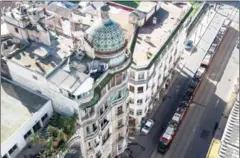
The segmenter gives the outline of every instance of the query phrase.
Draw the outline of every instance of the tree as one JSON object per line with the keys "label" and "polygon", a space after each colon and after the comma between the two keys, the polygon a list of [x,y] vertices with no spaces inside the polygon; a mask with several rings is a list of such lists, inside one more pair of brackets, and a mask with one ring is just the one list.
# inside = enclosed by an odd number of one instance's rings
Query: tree
{"label": "tree", "polygon": [[40,132],[38,132],[34,133],[31,137],[31,143],[34,144],[39,144],[44,145],[45,143],[45,142]]}

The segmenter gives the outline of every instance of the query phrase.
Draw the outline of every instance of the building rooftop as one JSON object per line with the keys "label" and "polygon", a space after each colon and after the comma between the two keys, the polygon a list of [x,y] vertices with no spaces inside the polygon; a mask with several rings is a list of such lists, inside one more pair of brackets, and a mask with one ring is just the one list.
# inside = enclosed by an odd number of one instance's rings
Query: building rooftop
{"label": "building rooftop", "polygon": [[130,11],[128,11],[116,6],[111,6],[109,5],[110,8],[109,13],[110,18],[112,19],[119,24],[120,24],[120,25],[124,31],[128,40],[130,40],[130,39],[132,35],[134,30],[134,26],[128,22],[128,18],[130,13],[132,12]]}
{"label": "building rooftop", "polygon": [[[181,7],[174,5],[171,3],[161,3],[161,7],[160,8],[149,20],[144,26],[140,28],[138,33],[137,38],[136,44],[134,50],[133,59],[136,67],[143,67],[147,66],[170,36],[171,34],[180,22],[182,17],[183,17],[189,7],[186,5],[181,5]],[[156,17],[157,21],[155,25],[153,23],[153,18]]]}
{"label": "building rooftop", "polygon": [[[124,52],[121,50],[126,49],[127,42],[124,34],[119,27],[119,31],[122,35],[122,37],[119,41],[114,38],[119,38],[118,34],[114,36],[112,41],[122,42],[123,39],[124,43],[118,50],[116,47],[106,52],[105,47],[100,47],[105,49],[98,54],[97,53],[98,51],[95,46],[88,43],[85,36],[89,35],[87,31],[92,29],[93,23],[97,23],[96,19],[104,21],[103,16],[93,17],[80,11],[85,8],[74,9],[64,8],[51,4],[48,6],[42,6],[37,9],[44,7],[52,13],[44,12],[41,19],[36,24],[42,23],[40,24],[47,28],[46,20],[55,21],[52,19],[56,14],[63,18],[62,10],[68,10],[69,18],[69,22],[74,22],[78,26],[84,22],[84,25],[88,25],[89,27],[75,31],[74,35],[71,27],[66,28],[71,33],[67,36],[62,36],[61,33],[55,34],[56,31],[51,29],[42,30],[46,35],[50,34],[51,47],[31,41],[30,43],[24,43],[12,37],[13,41],[9,43],[9,39],[5,39],[5,46],[11,48],[10,50],[4,49],[4,55],[11,61],[40,74],[48,79],[52,83],[64,91],[63,93],[74,99],[79,99],[86,96],[94,90],[94,94],[99,100],[99,90],[95,90],[99,83],[101,87],[105,86],[112,77],[112,73],[117,72],[118,68],[122,70],[125,66],[129,67],[132,59],[129,58],[128,51]],[[122,26],[127,34],[130,24],[123,23],[128,18],[129,12],[114,6],[110,6],[109,17],[117,23],[121,23],[112,26]],[[105,42],[109,32],[107,30],[105,34],[100,34],[104,36],[101,42]],[[121,57],[119,61],[112,60],[115,56],[121,54]],[[88,5],[91,9],[96,10],[96,6]],[[59,27],[65,31],[64,23]],[[105,25],[100,28],[104,29],[109,27],[109,25]],[[79,39],[70,37],[73,35]],[[90,46],[90,50],[84,46]],[[78,17],[74,20],[72,16]],[[109,53],[114,54],[109,57]],[[122,63],[126,64],[122,67],[121,67]],[[107,55],[103,56],[105,52]],[[18,45],[18,47],[12,47]],[[96,55],[96,58],[92,55]],[[115,27],[111,28],[114,30]],[[102,6],[98,4],[97,6]],[[130,40],[130,35],[128,36]],[[68,17],[68,15],[64,18]],[[95,101],[97,100],[91,99]]]}
{"label": "building rooftop", "polygon": [[[223,135],[221,141],[222,142],[220,150],[219,155],[220,158],[226,158],[224,157],[231,158],[238,158],[239,156],[239,99],[238,99],[237,99],[232,109],[227,122]],[[237,97],[238,98],[239,98],[239,93]]]}
{"label": "building rooftop", "polygon": [[52,40],[52,46],[50,47],[46,46],[42,44],[35,43],[33,42],[28,46],[24,50],[14,54],[11,58],[12,61],[31,70],[39,73],[45,76],[47,75],[57,67],[66,57],[70,55],[70,47],[72,47],[72,40],[61,36],[57,36],[56,40]]}
{"label": "building rooftop", "polygon": [[1,79],[1,144],[3,143],[12,135],[23,125],[27,122],[32,115],[34,113],[40,109],[47,101],[47,100],[20,87],[2,78]]}

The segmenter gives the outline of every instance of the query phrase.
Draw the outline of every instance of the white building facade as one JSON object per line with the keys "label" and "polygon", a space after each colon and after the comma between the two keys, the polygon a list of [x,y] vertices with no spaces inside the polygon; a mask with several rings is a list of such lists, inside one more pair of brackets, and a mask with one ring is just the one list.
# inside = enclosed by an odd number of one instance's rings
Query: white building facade
{"label": "white building facade", "polygon": [[[150,46],[149,46],[147,55],[151,53],[151,57],[147,57],[146,62],[139,62],[137,65],[136,62],[140,56],[144,56],[144,50],[138,49],[136,51],[137,43],[133,49],[133,53],[140,55],[135,55],[133,61],[135,61],[128,70],[129,74],[129,128],[130,135],[134,137],[134,133],[140,130],[142,125],[145,121],[149,114],[150,116],[153,108],[156,104],[156,100],[162,97],[164,93],[168,88],[173,76],[174,71],[173,70],[180,58],[183,52],[184,47],[183,47],[186,37],[184,23],[190,12],[190,7],[186,7],[186,11],[182,12],[181,20],[178,21],[177,25],[172,26],[176,29],[172,29],[171,34],[168,34],[168,36],[162,47],[161,47],[154,52],[150,52]],[[136,32],[136,38],[135,36],[136,43],[144,42],[138,34],[148,29],[155,30],[150,27],[141,28],[139,24],[134,23],[133,17],[131,23],[138,26]],[[150,34],[146,33],[149,39],[157,33]],[[161,6],[163,2],[159,2],[156,8],[157,10]],[[162,36],[159,33],[157,40]],[[152,21],[156,20],[156,17],[153,17]],[[157,13],[154,15],[152,16],[157,16]],[[134,14],[130,15],[133,16]]]}
{"label": "white building facade", "polygon": [[[6,53],[2,58],[2,74],[15,82],[36,92],[51,98],[53,105],[53,110],[61,114],[70,115],[77,113],[79,117],[79,126],[78,133],[81,138],[81,149],[82,157],[87,158],[107,158],[114,157],[122,153],[126,149],[127,145],[128,109],[128,78],[127,69],[130,65],[133,57],[127,47],[128,42],[120,25],[111,20],[108,15],[109,7],[105,5],[100,8],[101,18],[97,19],[95,23],[86,30],[75,31],[75,35],[80,33],[85,38],[74,42],[82,46],[75,51],[66,49],[57,54],[59,63],[54,61],[55,52],[50,55],[42,55],[41,52],[37,55],[30,51],[28,51],[36,42],[45,46],[53,45],[53,37],[47,29],[40,28],[43,34],[49,34],[50,43],[45,43],[48,38],[44,41],[40,40],[37,41],[26,36],[17,37],[16,32],[11,34],[12,30],[9,31],[13,38],[29,41],[25,49],[17,49],[17,51]],[[27,34],[29,25],[23,28],[8,20],[7,25],[11,28],[17,27],[19,32]],[[15,18],[17,14],[21,15],[26,12],[17,9],[5,14],[12,14]],[[44,28],[43,18],[37,20],[34,24],[30,21],[29,23],[35,27],[40,24]],[[58,39],[70,41],[69,47],[73,47],[72,38],[59,36]],[[68,43],[60,42],[60,44],[55,46],[61,50],[63,45],[67,45]],[[20,5],[21,9],[31,10],[31,7]],[[28,13],[25,17],[25,21],[29,20],[29,17],[35,17]],[[87,67],[88,70],[81,71],[83,67]],[[40,32],[38,28],[34,28],[36,32]],[[45,63],[53,59],[54,62]],[[26,58],[29,54],[30,58]],[[29,66],[26,62],[30,62]]]}
{"label": "white building facade", "polygon": [[[31,135],[37,132],[45,126],[51,117],[53,113],[52,102],[49,100],[31,92],[3,78],[1,78],[1,113],[2,121],[1,125],[2,129],[1,136],[2,141],[1,142],[1,158],[15,158],[22,150],[28,143],[29,145]],[[29,96],[25,96],[25,101],[22,100],[23,96],[22,97],[20,93],[28,95]],[[32,99],[36,102],[27,101]],[[16,100],[15,96],[17,94],[18,98]],[[29,110],[28,107],[34,110]],[[17,113],[21,112],[21,114]]]}

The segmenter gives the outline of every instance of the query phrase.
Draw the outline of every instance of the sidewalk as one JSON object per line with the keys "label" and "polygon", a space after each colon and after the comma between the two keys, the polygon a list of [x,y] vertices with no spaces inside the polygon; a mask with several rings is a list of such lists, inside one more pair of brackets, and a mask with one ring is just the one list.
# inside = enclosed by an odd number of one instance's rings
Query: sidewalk
{"label": "sidewalk", "polygon": [[[158,111],[161,106],[160,106],[163,101],[163,98],[166,98],[169,90],[175,81],[178,77],[180,73],[184,67],[187,61],[190,54],[191,53],[186,53],[188,52],[184,50],[184,46],[178,51],[183,51],[182,55],[181,55],[179,60],[176,65],[173,69],[171,73],[174,72],[170,83],[167,90],[165,91],[163,95],[160,96],[158,91],[154,97],[155,99],[157,95],[159,95],[158,97],[153,104],[155,104],[151,110],[152,111],[147,114],[146,119],[151,118],[155,115],[156,111]],[[194,45],[198,46],[197,45],[200,41],[202,37],[206,31],[210,24],[216,13],[213,9],[211,9],[207,11],[207,12],[198,24],[201,24],[192,30],[196,32],[194,32],[190,34],[189,39],[192,40],[194,39],[196,35],[198,35],[195,41]],[[165,84],[164,82],[163,86]],[[183,31],[185,31],[184,29]],[[211,16],[208,16],[209,15]]]}
{"label": "sidewalk", "polygon": [[203,16],[205,16],[201,19],[202,20],[198,22],[193,30],[195,32],[190,33],[190,35],[188,39],[188,40],[192,40],[193,41],[193,45],[197,45],[201,38],[204,33],[212,20],[214,17],[216,13],[216,11],[214,11],[214,10],[210,8]]}

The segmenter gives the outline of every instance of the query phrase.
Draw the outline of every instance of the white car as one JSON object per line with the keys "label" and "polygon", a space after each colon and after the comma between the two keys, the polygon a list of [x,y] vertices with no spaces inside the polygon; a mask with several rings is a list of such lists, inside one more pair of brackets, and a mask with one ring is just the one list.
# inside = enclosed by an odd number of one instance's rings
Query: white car
{"label": "white car", "polygon": [[141,131],[143,134],[147,135],[153,126],[154,125],[154,121],[150,119],[148,119],[142,128]]}

